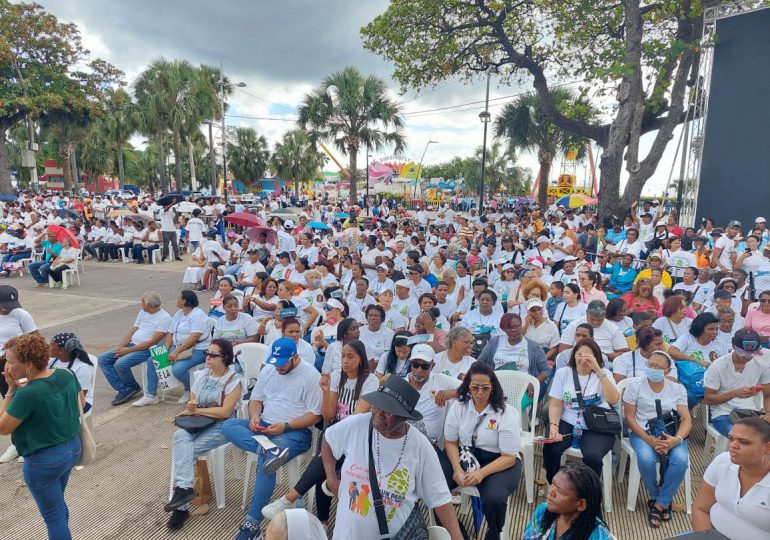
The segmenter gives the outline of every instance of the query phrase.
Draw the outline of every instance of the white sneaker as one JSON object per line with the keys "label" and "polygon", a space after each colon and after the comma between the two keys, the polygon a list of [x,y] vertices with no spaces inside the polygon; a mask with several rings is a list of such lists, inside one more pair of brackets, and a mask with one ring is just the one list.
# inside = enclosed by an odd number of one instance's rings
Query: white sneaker
{"label": "white sneaker", "polygon": [[149,405],[154,405],[159,403],[160,399],[156,396],[149,395],[145,395],[138,400],[133,402],[131,406],[137,407],[141,407]]}
{"label": "white sneaker", "polygon": [[284,510],[288,509],[292,507],[292,503],[287,500],[285,496],[280,497],[271,503],[267,505],[262,508],[262,514],[265,519],[269,520],[273,519],[275,515]]}
{"label": "white sneaker", "polygon": [[179,397],[178,403],[182,404],[186,404],[190,399],[191,395],[189,391],[184,391],[180,398]]}
{"label": "white sneaker", "polygon": [[6,450],[0,457],[0,463],[8,463],[16,459],[19,455],[14,445],[10,445]]}

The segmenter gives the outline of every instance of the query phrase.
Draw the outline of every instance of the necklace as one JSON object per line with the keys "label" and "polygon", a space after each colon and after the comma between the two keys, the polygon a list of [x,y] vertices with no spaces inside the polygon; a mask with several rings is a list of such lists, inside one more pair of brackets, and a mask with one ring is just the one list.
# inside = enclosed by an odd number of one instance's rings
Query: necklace
{"label": "necklace", "polygon": [[380,451],[380,436],[379,432],[375,430],[376,438],[377,471],[376,469],[378,483],[383,486],[383,478],[388,478],[397,470],[403,457],[406,444],[408,437],[408,424],[407,426],[407,430],[404,437],[397,462],[389,474],[383,475],[381,473],[382,469]]}

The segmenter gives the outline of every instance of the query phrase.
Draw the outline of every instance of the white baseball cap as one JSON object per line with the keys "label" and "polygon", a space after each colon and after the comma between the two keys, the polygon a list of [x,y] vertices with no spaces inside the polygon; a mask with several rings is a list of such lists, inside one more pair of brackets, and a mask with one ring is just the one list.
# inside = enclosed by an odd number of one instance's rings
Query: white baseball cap
{"label": "white baseball cap", "polygon": [[405,279],[401,279],[396,281],[395,284],[396,287],[403,287],[409,289],[411,289],[411,283],[410,281]]}
{"label": "white baseball cap", "polygon": [[410,360],[420,359],[428,362],[432,362],[436,354],[433,348],[429,344],[421,343],[414,346],[411,352],[410,356]]}
{"label": "white baseball cap", "polygon": [[338,300],[334,298],[331,298],[325,302],[330,308],[336,308],[342,311],[345,309],[343,304]]}
{"label": "white baseball cap", "polygon": [[538,244],[543,243],[550,243],[551,241],[549,237],[542,235],[544,236],[540,236],[537,238],[537,242]]}
{"label": "white baseball cap", "polygon": [[542,262],[541,261],[537,259],[532,259],[528,264],[531,266],[537,267],[542,269],[544,267]]}
{"label": "white baseball cap", "polygon": [[536,307],[543,307],[543,303],[540,299],[536,298],[530,298],[529,300],[528,298],[526,305],[526,309],[529,310]]}
{"label": "white baseball cap", "polygon": [[763,217],[758,217],[755,219],[755,223],[766,223],[766,219]]}
{"label": "white baseball cap", "polygon": [[293,220],[289,219],[287,219],[284,223],[284,228],[295,228],[295,224]]}

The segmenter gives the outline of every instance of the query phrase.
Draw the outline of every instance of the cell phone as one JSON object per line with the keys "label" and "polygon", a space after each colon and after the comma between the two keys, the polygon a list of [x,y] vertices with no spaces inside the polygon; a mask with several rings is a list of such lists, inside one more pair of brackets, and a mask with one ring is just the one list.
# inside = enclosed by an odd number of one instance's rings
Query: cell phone
{"label": "cell phone", "polygon": [[760,392],[764,390],[764,386],[760,385],[756,385],[749,387],[756,392]]}
{"label": "cell phone", "polygon": [[257,431],[263,431],[267,430],[267,427],[265,426],[258,425],[253,428]]}

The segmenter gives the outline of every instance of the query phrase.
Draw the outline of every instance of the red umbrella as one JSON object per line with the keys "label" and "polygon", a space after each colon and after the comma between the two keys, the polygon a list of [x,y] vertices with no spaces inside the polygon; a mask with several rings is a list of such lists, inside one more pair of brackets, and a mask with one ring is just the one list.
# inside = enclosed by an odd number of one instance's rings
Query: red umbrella
{"label": "red umbrella", "polygon": [[241,227],[256,227],[264,225],[257,215],[246,212],[237,212],[235,213],[231,213],[224,217],[225,221]]}
{"label": "red umbrella", "polygon": [[72,231],[63,227],[53,224],[48,227],[48,232],[53,232],[57,235],[57,239],[60,243],[63,238],[68,238],[74,248],[79,248],[79,243]]}
{"label": "red umbrella", "polygon": [[277,244],[277,235],[276,231],[270,228],[262,226],[259,226],[250,228],[245,231],[245,236],[253,243],[258,243],[259,234],[264,233],[267,237],[266,242],[274,246],[278,245]]}

